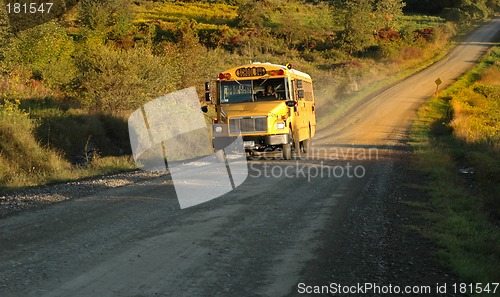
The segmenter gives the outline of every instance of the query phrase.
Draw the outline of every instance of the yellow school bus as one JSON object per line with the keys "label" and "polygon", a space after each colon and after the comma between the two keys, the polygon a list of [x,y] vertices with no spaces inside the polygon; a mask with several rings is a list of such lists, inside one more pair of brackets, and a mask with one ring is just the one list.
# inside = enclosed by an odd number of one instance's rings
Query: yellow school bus
{"label": "yellow school bus", "polygon": [[310,151],[311,139],[315,134],[316,124],[316,114],[312,78],[307,74],[292,68],[290,64],[286,66],[268,63],[253,63],[240,66],[223,71],[217,77],[215,89],[212,93],[217,113],[213,130],[214,146],[217,154],[221,152],[226,141],[219,141],[227,139],[229,143],[231,138],[241,134],[245,150],[251,154],[270,151],[282,151],[283,159],[292,159],[292,152],[298,153]]}

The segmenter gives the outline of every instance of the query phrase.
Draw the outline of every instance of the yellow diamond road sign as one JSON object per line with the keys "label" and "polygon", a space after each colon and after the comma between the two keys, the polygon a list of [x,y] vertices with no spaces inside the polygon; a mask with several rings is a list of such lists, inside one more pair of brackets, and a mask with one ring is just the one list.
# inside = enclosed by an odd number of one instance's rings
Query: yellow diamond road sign
{"label": "yellow diamond road sign", "polygon": [[442,84],[442,80],[439,78],[438,77],[435,81],[436,85],[440,86],[438,85]]}

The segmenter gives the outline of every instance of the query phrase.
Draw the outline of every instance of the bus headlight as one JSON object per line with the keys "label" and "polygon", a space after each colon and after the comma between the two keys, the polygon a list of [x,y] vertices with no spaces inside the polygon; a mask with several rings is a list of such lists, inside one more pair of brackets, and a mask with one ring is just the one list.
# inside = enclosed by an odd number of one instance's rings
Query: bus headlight
{"label": "bus headlight", "polygon": [[215,132],[218,133],[222,133],[223,129],[221,126],[217,126],[216,128],[215,126]]}
{"label": "bus headlight", "polygon": [[280,122],[276,123],[276,129],[285,129],[286,126],[284,122]]}

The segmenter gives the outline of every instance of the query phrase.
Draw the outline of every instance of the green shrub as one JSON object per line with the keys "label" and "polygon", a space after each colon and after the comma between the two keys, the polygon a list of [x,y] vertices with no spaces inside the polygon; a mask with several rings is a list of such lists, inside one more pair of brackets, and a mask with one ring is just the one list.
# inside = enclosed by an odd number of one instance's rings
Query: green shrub
{"label": "green shrub", "polygon": [[76,69],[72,57],[75,48],[72,39],[67,35],[65,30],[55,22],[51,22],[26,30],[20,33],[18,37],[11,39],[11,43],[4,53],[7,65],[21,65],[33,73],[34,78],[45,81],[46,84],[51,87],[61,87],[66,85],[75,77]]}
{"label": "green shrub", "polygon": [[365,50],[364,55],[368,57],[370,57],[376,60],[382,61],[387,60],[391,60],[395,58],[399,55],[400,51],[400,50],[399,46],[395,43],[391,42],[379,42],[379,45],[373,46],[371,46]]}
{"label": "green shrub", "polygon": [[128,49],[117,49],[106,46],[101,46],[91,50],[84,50],[78,61],[78,65],[81,74],[75,85],[77,99],[89,110],[108,113],[116,113],[136,109],[146,102],[175,89],[178,78],[177,70],[172,67],[172,62],[170,57],[154,55],[148,47],[139,47]]}
{"label": "green shrub", "polygon": [[443,9],[443,13],[442,14],[444,18],[448,21],[455,22],[459,24],[469,24],[472,19],[469,13],[459,8],[453,7],[455,8],[447,8]]}

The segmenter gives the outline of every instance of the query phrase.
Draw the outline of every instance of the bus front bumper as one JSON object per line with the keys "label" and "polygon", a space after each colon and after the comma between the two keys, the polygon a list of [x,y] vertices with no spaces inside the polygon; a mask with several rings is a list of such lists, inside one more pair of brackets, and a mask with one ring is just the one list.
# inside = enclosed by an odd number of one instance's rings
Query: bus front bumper
{"label": "bus front bumper", "polygon": [[290,143],[291,140],[289,134],[276,134],[274,135],[252,136],[243,136],[244,145],[245,149],[249,150],[262,149],[278,146],[280,147],[284,144]]}
{"label": "bus front bumper", "polygon": [[[291,142],[290,136],[287,132],[286,134],[260,135],[240,135],[242,136],[244,148],[248,150],[257,149],[262,149],[268,147],[276,146],[280,146]],[[228,126],[224,124],[214,124],[212,132],[213,138],[213,145],[216,150],[222,149],[232,144],[236,139],[238,135],[230,135],[228,131]]]}

